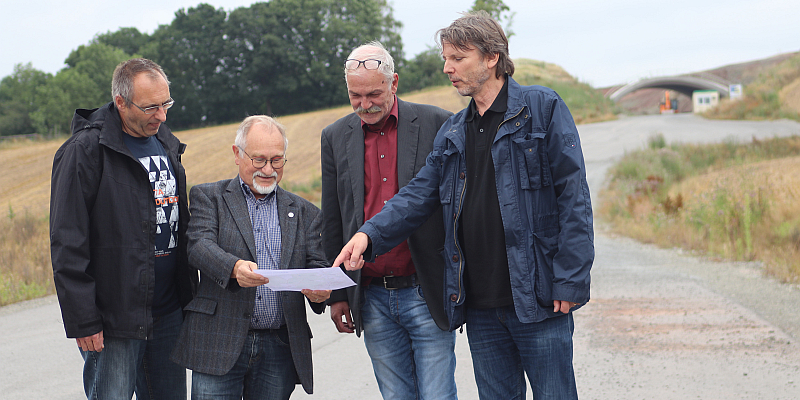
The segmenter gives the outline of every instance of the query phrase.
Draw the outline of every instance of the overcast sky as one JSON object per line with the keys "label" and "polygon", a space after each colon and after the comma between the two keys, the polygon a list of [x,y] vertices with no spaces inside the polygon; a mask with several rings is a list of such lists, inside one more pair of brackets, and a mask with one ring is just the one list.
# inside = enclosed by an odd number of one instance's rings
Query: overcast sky
{"label": "overcast sky", "polygon": [[[515,13],[510,49],[512,58],[529,58],[557,64],[579,79],[596,87],[632,82],[642,78],[693,72],[800,50],[800,0],[673,0],[669,1],[617,0],[504,0]],[[200,1],[140,0],[133,2],[89,0],[31,0],[5,2],[0,22],[0,77],[11,75],[15,64],[31,62],[36,69],[56,74],[72,50],[90,41],[96,34],[132,26],[151,34],[159,24],[170,23],[177,9],[198,5]],[[395,18],[403,22],[402,38],[407,59],[434,44],[434,33],[459,17],[459,13],[470,8],[474,0],[391,0]],[[245,0],[207,0],[209,4],[229,11],[254,2]]]}

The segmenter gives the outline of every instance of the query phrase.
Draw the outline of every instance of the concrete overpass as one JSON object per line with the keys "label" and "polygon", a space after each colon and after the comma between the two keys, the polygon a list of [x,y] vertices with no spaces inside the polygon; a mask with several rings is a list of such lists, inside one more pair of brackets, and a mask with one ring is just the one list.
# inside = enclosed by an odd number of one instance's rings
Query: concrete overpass
{"label": "concrete overpass", "polygon": [[637,82],[625,85],[608,92],[606,96],[616,102],[625,95],[641,89],[650,88],[659,88],[671,90],[684,94],[691,98],[694,90],[715,90],[719,92],[721,97],[729,97],[729,83],[720,78],[709,74],[700,76],[673,76],[644,79]]}

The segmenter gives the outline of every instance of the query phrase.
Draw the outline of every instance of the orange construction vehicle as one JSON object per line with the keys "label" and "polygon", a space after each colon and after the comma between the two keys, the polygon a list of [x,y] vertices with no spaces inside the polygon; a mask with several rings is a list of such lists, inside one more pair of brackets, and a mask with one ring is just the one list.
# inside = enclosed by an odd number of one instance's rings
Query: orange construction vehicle
{"label": "orange construction vehicle", "polygon": [[659,108],[661,114],[668,114],[677,113],[677,107],[678,105],[677,100],[670,100],[670,90],[665,91],[664,100],[660,103]]}

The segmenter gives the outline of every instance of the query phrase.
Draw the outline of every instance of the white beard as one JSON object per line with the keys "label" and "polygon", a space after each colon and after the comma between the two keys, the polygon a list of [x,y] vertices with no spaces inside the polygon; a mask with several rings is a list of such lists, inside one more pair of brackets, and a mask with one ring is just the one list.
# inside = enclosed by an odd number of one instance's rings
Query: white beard
{"label": "white beard", "polygon": [[[273,171],[272,175],[267,175],[260,171],[255,171],[253,174],[253,189],[260,194],[266,195],[273,192],[277,186],[277,172]],[[275,183],[267,187],[259,185],[256,181],[256,177],[263,177],[267,178],[271,177],[276,179]]]}

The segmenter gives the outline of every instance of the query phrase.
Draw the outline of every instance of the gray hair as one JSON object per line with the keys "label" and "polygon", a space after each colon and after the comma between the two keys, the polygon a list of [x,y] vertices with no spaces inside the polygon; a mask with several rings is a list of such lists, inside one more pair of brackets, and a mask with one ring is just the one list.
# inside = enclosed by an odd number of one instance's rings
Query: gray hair
{"label": "gray hair", "polygon": [[509,57],[508,40],[500,24],[491,17],[487,12],[481,10],[473,13],[466,13],[460,18],[456,20],[448,27],[440,29],[437,33],[437,41],[440,47],[446,42],[462,51],[468,50],[471,46],[475,48],[486,58],[498,53],[498,62],[496,68],[496,77],[500,78],[504,72],[512,76],[515,69],[513,62]]}
{"label": "gray hair", "polygon": [[[385,77],[390,85],[394,80],[394,75],[395,71],[393,58],[386,48],[378,41],[373,41],[355,48],[346,59],[357,59],[361,60],[366,59],[375,59],[381,61],[381,63],[378,69]],[[345,68],[345,80],[354,70],[349,70]]]}
{"label": "gray hair", "polygon": [[284,155],[288,148],[288,139],[286,135],[286,127],[273,118],[265,115],[253,115],[244,119],[237,129],[235,140],[234,144],[239,148],[239,156],[244,157],[245,155],[243,151],[247,144],[247,136],[253,125],[262,125],[268,128],[274,128],[278,130],[282,136],[284,141]]}
{"label": "gray hair", "polygon": [[142,58],[135,58],[120,63],[115,69],[112,78],[111,92],[113,101],[118,94],[125,100],[125,104],[129,105],[134,96],[134,80],[137,75],[141,73],[146,73],[150,77],[154,79],[160,77],[164,79],[169,86],[170,82],[160,65],[148,59]]}

